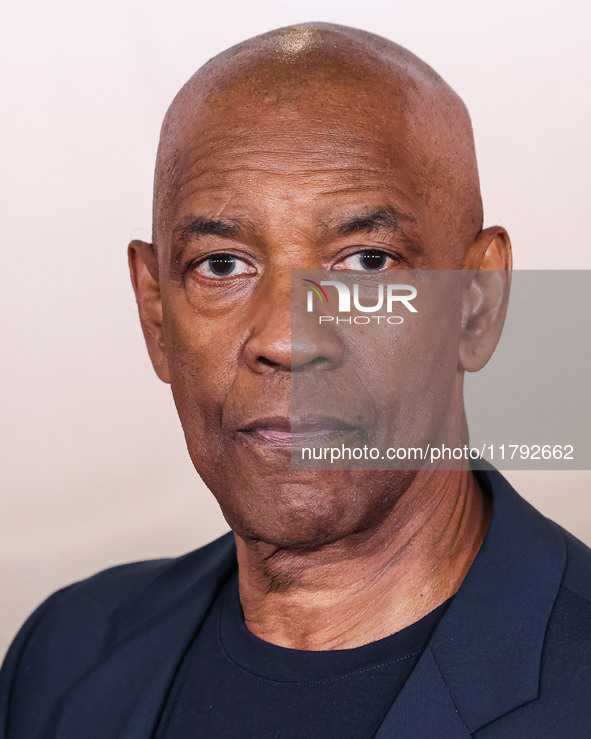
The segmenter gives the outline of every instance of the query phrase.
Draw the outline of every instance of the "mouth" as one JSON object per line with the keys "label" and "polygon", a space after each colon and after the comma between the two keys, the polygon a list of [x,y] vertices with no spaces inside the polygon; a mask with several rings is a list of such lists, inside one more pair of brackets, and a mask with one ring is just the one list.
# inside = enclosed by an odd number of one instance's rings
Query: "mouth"
{"label": "mouth", "polygon": [[341,419],[330,416],[320,415],[313,415],[300,419],[293,419],[283,416],[279,416],[257,419],[243,428],[239,429],[239,433],[255,442],[279,449],[290,450],[294,447],[309,446],[329,446],[348,438],[353,434],[360,432],[360,428]]}

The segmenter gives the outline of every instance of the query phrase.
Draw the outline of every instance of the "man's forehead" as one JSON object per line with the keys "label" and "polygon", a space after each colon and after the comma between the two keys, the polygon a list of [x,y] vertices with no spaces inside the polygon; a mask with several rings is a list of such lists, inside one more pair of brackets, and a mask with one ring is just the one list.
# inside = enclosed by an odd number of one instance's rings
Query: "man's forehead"
{"label": "man's forehead", "polygon": [[[264,152],[259,151],[263,129],[268,145],[270,131],[297,155],[298,147],[314,148],[320,142],[334,141],[320,153],[343,158],[349,138],[374,145],[387,139],[402,141],[406,129],[413,129],[413,142],[404,141],[402,147],[425,173],[431,168],[433,188],[448,175],[434,172],[437,159],[449,169],[461,170],[459,177],[465,181],[455,192],[470,190],[479,197],[469,118],[461,101],[430,67],[395,43],[361,31],[321,24],[277,30],[238,45],[214,58],[193,76],[173,101],[163,124],[157,163],[154,199],[154,229],[169,221],[170,207],[201,158],[229,151],[243,157],[250,146],[254,157],[267,156],[279,167],[282,152],[274,154],[272,142]],[[377,152],[387,163],[389,152]],[[297,168],[296,157],[287,166]]]}
{"label": "man's forehead", "polygon": [[394,115],[387,121],[362,116],[354,104],[340,114],[328,105],[319,105],[316,110],[299,109],[294,105],[289,111],[292,115],[270,111],[247,114],[217,111],[212,115],[202,115],[177,143],[173,194],[180,196],[188,188],[250,188],[255,180],[269,179],[280,184],[282,178],[300,181],[308,180],[312,186],[319,177],[329,190],[364,186],[382,176],[396,181],[396,174],[412,166],[415,160],[410,150],[406,123],[403,118]]}
{"label": "man's forehead", "polygon": [[274,121],[267,127],[262,121],[251,134],[243,139],[236,131],[236,127],[210,127],[198,144],[179,153],[178,168],[170,193],[169,222],[173,235],[196,214],[209,217],[222,216],[250,223],[258,234],[294,229],[321,231],[330,224],[346,221],[369,205],[373,208],[388,207],[409,215],[417,211],[416,195],[421,189],[420,179],[415,173],[413,160],[404,144],[402,133],[389,127],[387,135],[379,128],[380,136],[369,138],[360,126],[357,130],[312,119],[309,128],[304,115],[290,127],[283,121]]}

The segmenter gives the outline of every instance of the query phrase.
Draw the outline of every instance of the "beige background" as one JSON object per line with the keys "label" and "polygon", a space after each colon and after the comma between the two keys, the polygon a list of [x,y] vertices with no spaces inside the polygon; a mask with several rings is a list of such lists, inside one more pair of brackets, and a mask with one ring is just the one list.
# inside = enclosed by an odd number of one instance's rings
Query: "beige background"
{"label": "beige background", "polygon": [[[465,99],[474,121],[488,225],[502,223],[512,234],[518,268],[591,268],[588,232],[591,110],[588,77],[591,66],[588,2],[442,1],[359,0],[279,2],[122,1],[42,3],[4,0],[0,6],[2,99],[1,175],[2,283],[0,302],[2,329],[2,395],[0,529],[0,654],[31,609],[56,588],[118,562],[180,554],[213,538],[227,528],[216,506],[191,467],[169,392],[153,375],[143,344],[127,273],[125,247],[131,237],[149,238],[152,171],[161,119],[175,91],[198,66],[227,46],[270,28],[307,20],[332,20],[378,32],[402,43],[434,66]],[[509,479],[539,508],[591,544],[589,473],[512,473]]]}

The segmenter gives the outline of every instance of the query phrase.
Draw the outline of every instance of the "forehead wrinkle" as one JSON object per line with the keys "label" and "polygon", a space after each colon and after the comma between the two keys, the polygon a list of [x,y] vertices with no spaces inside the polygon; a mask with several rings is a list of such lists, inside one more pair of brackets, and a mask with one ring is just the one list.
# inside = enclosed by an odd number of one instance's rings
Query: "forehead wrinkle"
{"label": "forehead wrinkle", "polygon": [[184,190],[189,185],[209,177],[217,179],[221,176],[247,173],[290,178],[303,176],[314,177],[324,177],[331,175],[355,177],[355,187],[364,175],[370,180],[374,175],[392,177],[392,185],[396,186],[396,171],[400,168],[408,167],[407,162],[412,158],[407,148],[398,139],[382,142],[371,142],[370,149],[357,146],[346,148],[342,145],[329,151],[315,147],[305,151],[295,148],[292,141],[291,146],[282,148],[255,146],[232,152],[226,149],[223,160],[198,146],[193,147],[192,153],[183,157],[176,168],[174,181],[171,185],[172,196]]}
{"label": "forehead wrinkle", "polygon": [[[348,142],[344,131],[343,136],[331,138],[328,148],[324,148],[316,136],[310,137],[310,146],[300,146],[296,136],[285,137],[285,146],[269,144],[268,137],[264,143],[259,140],[231,152],[228,145],[230,137],[220,137],[220,141],[208,145],[203,142],[182,153],[176,168],[175,180],[171,185],[181,186],[198,171],[226,174],[235,170],[254,171],[260,170],[265,173],[287,175],[314,170],[314,165],[322,165],[322,171],[358,171],[364,168],[371,172],[377,172],[403,164],[409,153],[399,136],[393,136],[382,142],[359,137]],[[223,165],[220,166],[219,148],[224,141]],[[285,158],[292,160],[285,165]],[[298,166],[300,160],[305,166]]]}
{"label": "forehead wrinkle", "polygon": [[[370,185],[366,184],[349,184],[334,188],[326,189],[321,195],[325,197],[329,197],[335,195],[364,192],[370,195],[377,193],[384,193],[388,200],[391,200],[395,192],[400,197],[404,197],[401,190],[397,187],[397,183],[393,181],[390,185],[382,185],[374,184]],[[415,217],[401,210],[397,205],[392,206],[397,210],[399,217],[403,215],[406,220],[415,220]]]}
{"label": "forehead wrinkle", "polygon": [[[361,167],[338,166],[317,168],[305,167],[298,169],[291,168],[287,169],[272,169],[261,166],[243,166],[236,168],[224,168],[213,171],[205,170],[199,173],[190,173],[180,184],[179,190],[184,190],[187,185],[194,182],[196,186],[190,193],[195,194],[202,190],[223,190],[224,186],[220,183],[202,187],[197,185],[198,180],[210,177],[216,179],[221,175],[228,175],[253,173],[260,174],[273,178],[290,179],[304,177],[315,179],[334,174],[342,175],[344,171],[348,175],[359,175],[359,180],[366,180],[373,175],[383,175],[385,171]],[[352,186],[345,185],[341,188],[335,188],[328,191],[336,193],[342,191],[357,191],[370,188],[378,190],[378,186],[372,188],[370,184]],[[395,177],[393,173],[393,188],[395,184]]]}
{"label": "forehead wrinkle", "polygon": [[[189,170],[178,183],[169,209],[173,219],[185,202],[189,204],[192,200],[206,202],[217,193],[224,196],[224,205],[232,201],[236,197],[252,191],[253,182],[247,178],[248,175],[263,176],[271,181],[268,186],[264,182],[259,182],[261,187],[276,187],[280,180],[285,180],[284,187],[288,192],[294,179],[306,183],[310,190],[307,194],[311,197],[323,197],[359,192],[376,193],[384,193],[388,199],[407,199],[409,193],[400,189],[395,170],[390,173],[385,167],[377,169],[366,166],[352,167],[348,165],[325,166],[315,169],[311,167],[289,168],[268,167],[261,164],[256,166],[225,167],[213,170],[204,168],[200,171]],[[269,202],[279,200],[287,195],[292,199],[297,195],[293,191],[283,194],[280,188],[268,194]],[[334,178],[341,182],[343,173],[346,173],[347,184],[335,188]],[[404,216],[407,220],[414,217],[399,207],[395,206],[400,217]],[[384,184],[376,182],[377,177],[381,178]],[[232,197],[227,196],[231,189]],[[240,183],[241,175],[245,180]],[[230,179],[225,181],[227,175]]]}

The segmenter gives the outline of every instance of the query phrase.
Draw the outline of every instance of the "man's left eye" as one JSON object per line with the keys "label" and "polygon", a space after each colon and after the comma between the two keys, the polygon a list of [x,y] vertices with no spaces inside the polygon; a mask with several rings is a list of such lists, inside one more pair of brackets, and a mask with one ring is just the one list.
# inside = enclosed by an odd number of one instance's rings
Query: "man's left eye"
{"label": "man's left eye", "polygon": [[349,256],[334,266],[333,269],[359,270],[362,271],[380,271],[390,266],[395,260],[384,251],[377,249],[367,249]]}
{"label": "man's left eye", "polygon": [[252,273],[254,271],[246,262],[231,254],[227,253],[216,253],[199,262],[193,270],[207,277],[214,278],[233,277],[241,274]]}

